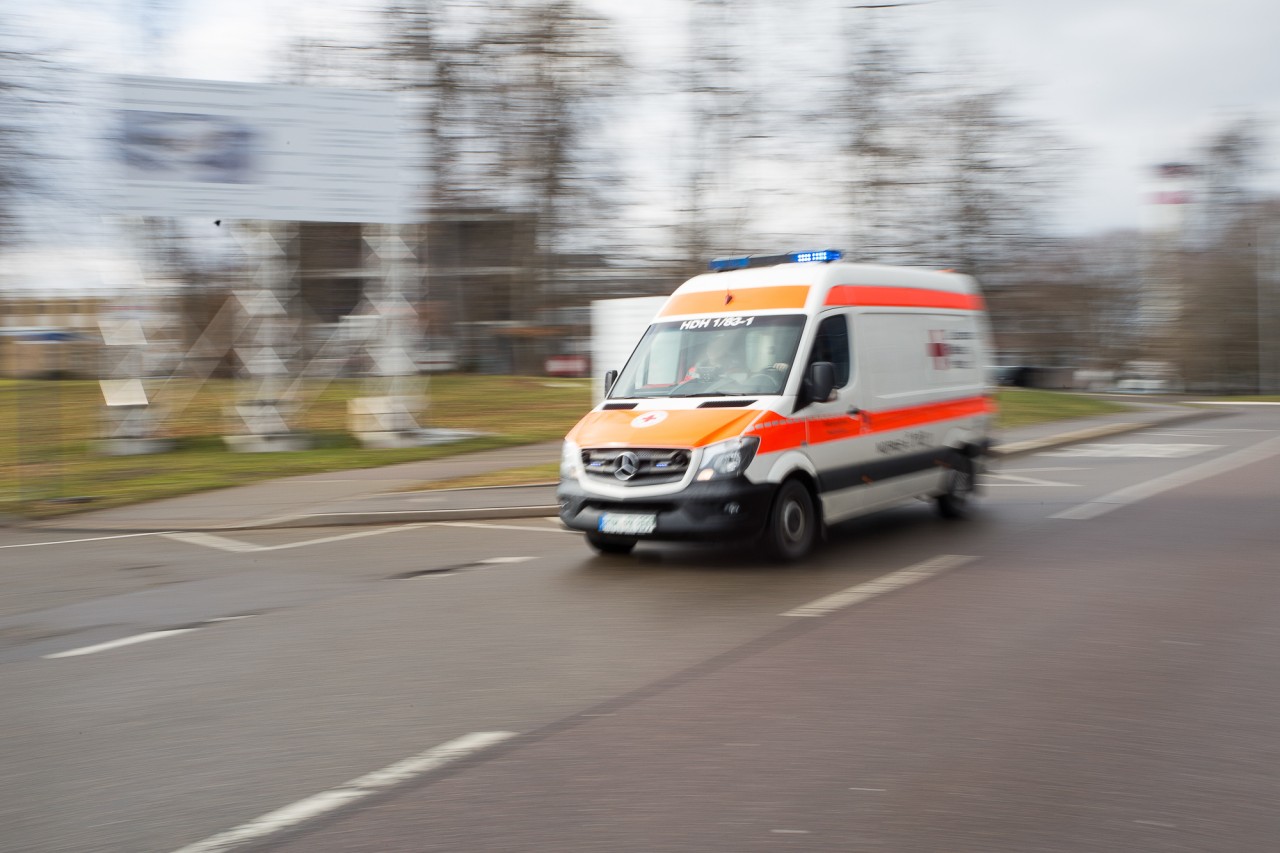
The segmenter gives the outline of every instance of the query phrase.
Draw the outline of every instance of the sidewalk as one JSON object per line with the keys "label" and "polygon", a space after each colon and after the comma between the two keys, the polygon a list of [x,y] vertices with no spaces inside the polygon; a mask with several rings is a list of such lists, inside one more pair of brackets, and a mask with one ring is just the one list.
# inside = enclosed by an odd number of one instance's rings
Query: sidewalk
{"label": "sidewalk", "polygon": [[[292,477],[108,510],[92,511],[26,525],[35,529],[93,532],[211,531],[554,516],[557,512],[554,484],[464,489],[403,491],[420,484],[558,461],[560,442],[545,443],[381,467]],[[1134,404],[1134,410],[1119,414],[1054,422],[1004,431],[997,438],[996,457],[1010,457],[1146,428],[1214,417],[1221,413],[1147,402]]]}

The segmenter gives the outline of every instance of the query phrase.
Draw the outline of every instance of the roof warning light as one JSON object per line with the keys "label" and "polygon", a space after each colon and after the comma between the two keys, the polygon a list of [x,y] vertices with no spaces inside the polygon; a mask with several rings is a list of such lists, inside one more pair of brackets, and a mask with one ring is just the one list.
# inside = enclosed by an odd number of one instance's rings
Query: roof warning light
{"label": "roof warning light", "polygon": [[840,260],[843,256],[841,251],[832,249],[800,251],[777,255],[718,258],[709,262],[709,269],[716,272],[791,263],[831,262]]}

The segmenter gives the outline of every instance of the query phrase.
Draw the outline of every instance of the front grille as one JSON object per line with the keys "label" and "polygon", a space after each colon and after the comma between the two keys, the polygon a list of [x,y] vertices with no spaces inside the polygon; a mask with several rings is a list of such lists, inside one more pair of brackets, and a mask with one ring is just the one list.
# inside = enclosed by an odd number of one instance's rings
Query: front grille
{"label": "front grille", "polygon": [[688,469],[691,458],[691,451],[680,449],[623,449],[582,449],[582,462],[587,475],[595,478],[634,485],[652,485],[681,481]]}

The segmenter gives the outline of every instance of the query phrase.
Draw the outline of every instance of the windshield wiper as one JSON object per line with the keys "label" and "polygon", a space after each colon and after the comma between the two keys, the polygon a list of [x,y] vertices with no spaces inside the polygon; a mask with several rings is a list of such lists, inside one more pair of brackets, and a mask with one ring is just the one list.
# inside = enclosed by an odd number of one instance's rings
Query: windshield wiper
{"label": "windshield wiper", "polygon": [[745,392],[735,392],[710,391],[706,392],[677,394],[671,394],[670,398],[716,397],[739,396],[744,396]]}

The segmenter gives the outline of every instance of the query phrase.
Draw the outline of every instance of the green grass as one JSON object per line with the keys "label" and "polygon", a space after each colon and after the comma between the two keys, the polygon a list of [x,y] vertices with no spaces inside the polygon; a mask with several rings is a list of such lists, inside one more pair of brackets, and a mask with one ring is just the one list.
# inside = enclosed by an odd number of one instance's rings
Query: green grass
{"label": "green grass", "polygon": [[[130,457],[107,457],[94,452],[102,417],[101,396],[96,382],[7,382],[0,385],[0,512],[40,517],[121,505],[293,475],[378,466],[560,438],[590,405],[590,382],[521,377],[449,376],[432,378],[428,391],[429,407],[420,419],[424,426],[478,431],[485,436],[446,445],[396,450],[365,450],[346,431],[346,401],[363,393],[358,380],[335,382],[319,395],[293,426],[311,435],[314,448],[307,451],[245,454],[228,451],[219,436],[229,428],[222,414],[236,399],[234,382],[209,382],[179,417],[168,424],[167,435],[176,442],[174,452]],[[67,503],[77,498],[91,498],[87,503]]]}
{"label": "green grass", "polygon": [[1085,395],[1064,392],[1017,388],[1005,388],[998,391],[997,400],[999,409],[996,422],[997,428],[1008,429],[1054,421],[1123,412],[1131,408],[1119,402]]}
{"label": "green grass", "polygon": [[[539,378],[455,375],[432,378],[428,391],[429,407],[420,420],[425,426],[479,431],[485,436],[448,445],[396,450],[365,450],[346,431],[346,402],[363,391],[356,380],[335,381],[320,394],[293,425],[313,437],[313,450],[245,455],[227,450],[219,437],[229,428],[223,413],[236,399],[236,384],[225,380],[207,383],[179,416],[166,424],[176,449],[169,453],[129,457],[106,457],[94,452],[103,413],[97,382],[0,381],[0,512],[40,517],[115,506],[294,475],[378,466],[561,438],[590,406],[590,382]],[[1023,389],[1001,389],[997,425],[1004,428],[1125,410],[1123,404],[1082,395]],[[430,487],[502,485],[554,480],[556,465],[543,465],[435,484]],[[88,497],[84,504],[68,501]]]}

